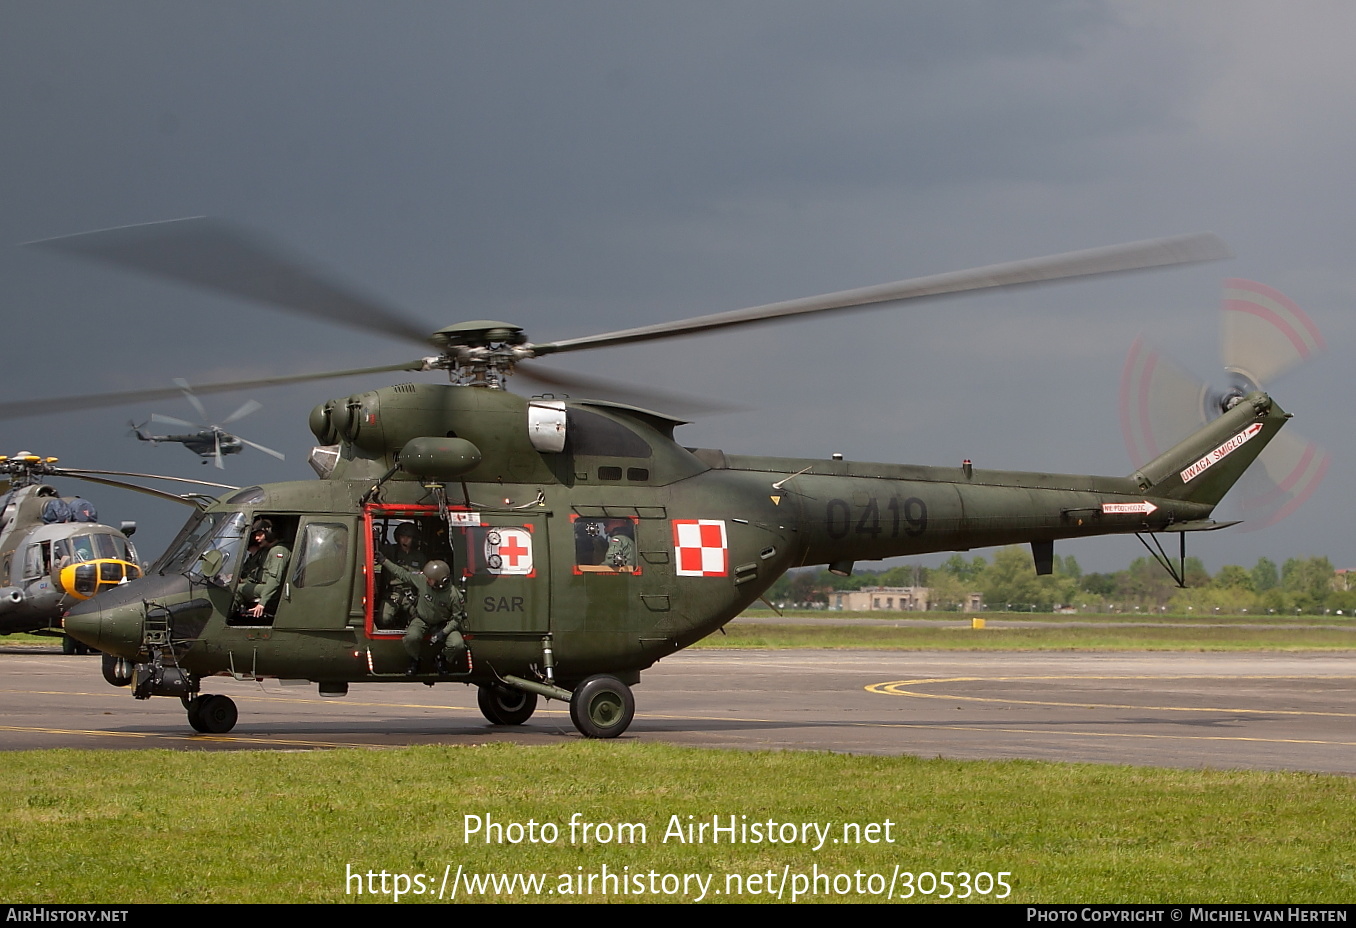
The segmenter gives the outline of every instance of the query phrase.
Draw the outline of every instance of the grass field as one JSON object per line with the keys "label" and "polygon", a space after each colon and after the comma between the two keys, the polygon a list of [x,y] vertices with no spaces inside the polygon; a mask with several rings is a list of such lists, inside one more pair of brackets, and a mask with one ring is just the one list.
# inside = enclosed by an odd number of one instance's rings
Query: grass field
{"label": "grass field", "polygon": [[[1253,616],[1197,618],[1121,615],[1116,616],[984,613],[985,629],[971,629],[969,614],[902,614],[817,612],[789,613],[785,618],[800,621],[792,625],[771,612],[749,612],[696,647],[731,648],[860,648],[894,650],[1240,650],[1345,650],[1356,647],[1356,620],[1351,617],[1261,617]],[[872,620],[864,625],[839,624],[833,620]],[[890,619],[914,624],[889,625]]]}
{"label": "grass field", "polygon": [[[60,751],[6,753],[0,792],[0,897],[9,902],[322,902],[419,901],[469,901],[870,901],[933,901],[945,894],[992,902],[1010,886],[1007,902],[1349,902],[1356,894],[1349,835],[1356,799],[1350,778],[1289,773],[1191,771],[1026,762],[965,762],[802,753],[712,752],[650,744],[576,741],[558,746],[495,745],[301,753],[260,752]],[[1334,618],[985,615],[986,629],[973,630],[964,614],[907,626],[820,624],[813,619],[854,617],[817,612],[806,625],[781,623],[771,613],[733,623],[699,647],[1067,650],[1333,650],[1356,644],[1356,621]],[[824,846],[811,828],[809,843],[684,843],[664,836],[669,824],[710,823],[715,815],[721,823],[811,825],[824,829]],[[584,841],[570,820],[594,826],[644,825],[644,842]],[[11,635],[0,643],[58,646],[55,640]],[[509,828],[502,841],[483,841],[485,823]],[[467,838],[467,816],[478,816],[482,831]],[[513,843],[515,823],[538,837]],[[547,823],[560,829],[553,842],[542,838]]]}
{"label": "grass field", "polygon": [[[1020,762],[987,763],[795,753],[713,752],[659,745],[578,741],[546,748],[505,745],[300,753],[239,753],[55,751],[7,754],[0,790],[0,896],[8,902],[285,902],[390,901],[398,873],[409,877],[404,901],[433,901],[447,873],[541,875],[540,892],[488,885],[469,895],[465,879],[456,882],[459,900],[640,902],[696,899],[704,878],[706,901],[789,901],[794,890],[818,890],[801,901],[875,901],[894,887],[895,901],[930,901],[947,891],[936,879],[945,871],[956,896],[967,878],[971,901],[991,901],[1009,884],[1009,902],[1350,902],[1356,891],[1349,836],[1356,795],[1348,778],[1284,773],[1185,771]],[[781,843],[681,843],[667,827],[712,821],[819,825],[826,836]],[[537,843],[483,840],[484,824],[537,823]],[[644,839],[619,844],[621,823],[645,825]],[[479,816],[482,831],[466,836],[467,816]],[[546,822],[559,828],[554,842],[542,841]],[[568,824],[593,825],[588,842]],[[600,883],[604,869],[627,882]]]}
{"label": "grass field", "polygon": [[[725,629],[696,645],[705,648],[807,648],[913,650],[1183,650],[1195,651],[1262,650],[1344,650],[1356,647],[1356,616],[1168,616],[1149,614],[1075,614],[983,613],[985,629],[971,629],[969,613],[908,613],[793,611],[779,616],[767,610],[750,610]],[[0,645],[60,647],[60,638],[18,634],[0,637]],[[867,625],[838,624],[842,621],[865,620]],[[915,623],[889,626],[890,621]]]}

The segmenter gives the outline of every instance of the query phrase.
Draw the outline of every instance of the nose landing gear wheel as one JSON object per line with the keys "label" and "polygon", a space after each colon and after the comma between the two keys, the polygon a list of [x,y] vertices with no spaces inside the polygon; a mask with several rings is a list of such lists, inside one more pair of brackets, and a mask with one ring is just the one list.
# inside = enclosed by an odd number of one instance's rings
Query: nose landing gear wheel
{"label": "nose landing gear wheel", "polygon": [[527,721],[535,711],[537,704],[537,698],[535,694],[493,684],[479,686],[478,705],[485,718],[493,724],[502,725],[519,725]]}
{"label": "nose landing gear wheel", "polygon": [[228,697],[218,694],[210,694],[195,698],[186,702],[188,720],[191,726],[200,733],[223,734],[230,731],[236,724],[238,717],[238,711],[234,702]]}
{"label": "nose landing gear wheel", "polygon": [[614,738],[622,734],[632,722],[635,708],[634,699],[629,687],[614,676],[607,675],[596,675],[586,679],[574,690],[570,703],[571,719],[575,726],[585,737],[600,739]]}

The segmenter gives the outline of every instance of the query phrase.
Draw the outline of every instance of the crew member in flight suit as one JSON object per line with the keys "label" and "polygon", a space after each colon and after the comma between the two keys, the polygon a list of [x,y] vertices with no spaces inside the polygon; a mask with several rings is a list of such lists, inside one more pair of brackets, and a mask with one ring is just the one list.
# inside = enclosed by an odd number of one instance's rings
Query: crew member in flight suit
{"label": "crew member in flight suit", "polygon": [[619,519],[610,521],[608,525],[607,546],[602,563],[606,566],[616,569],[628,568],[633,570],[637,565],[636,543],[627,531],[633,529],[630,520]]}
{"label": "crew member in flight suit", "polygon": [[278,540],[272,521],[266,518],[257,518],[251,526],[251,543],[253,549],[246,558],[235,594],[233,612],[242,618],[262,619],[267,611],[274,609],[283,584],[290,559],[290,550]]}
{"label": "crew member in flight suit", "polygon": [[438,674],[445,674],[467,649],[461,630],[461,620],[464,616],[463,599],[460,590],[451,580],[451,567],[442,560],[429,560],[419,572],[410,571],[386,557],[384,552],[378,551],[377,559],[385,572],[415,589],[414,615],[403,638],[403,645],[411,660],[406,672],[409,677],[418,673],[425,635],[435,650],[435,666]]}
{"label": "crew member in flight suit", "polygon": [[[416,591],[413,585],[403,581],[388,573],[385,592],[377,625],[383,629],[405,628],[415,616]],[[388,563],[394,563],[410,571],[420,571],[428,560],[422,549],[416,547],[418,531],[412,522],[404,522],[395,529],[396,545],[384,546],[382,550]]]}

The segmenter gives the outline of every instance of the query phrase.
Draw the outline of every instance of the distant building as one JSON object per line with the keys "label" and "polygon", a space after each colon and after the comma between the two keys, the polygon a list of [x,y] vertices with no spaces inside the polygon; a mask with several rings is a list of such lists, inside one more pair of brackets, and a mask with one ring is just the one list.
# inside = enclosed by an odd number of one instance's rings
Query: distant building
{"label": "distant building", "polygon": [[[928,611],[932,591],[926,587],[868,587],[857,591],[838,591],[829,593],[829,609],[841,611],[887,611],[891,612]],[[966,611],[974,611],[982,608],[982,594],[975,592],[966,594],[962,609]]]}

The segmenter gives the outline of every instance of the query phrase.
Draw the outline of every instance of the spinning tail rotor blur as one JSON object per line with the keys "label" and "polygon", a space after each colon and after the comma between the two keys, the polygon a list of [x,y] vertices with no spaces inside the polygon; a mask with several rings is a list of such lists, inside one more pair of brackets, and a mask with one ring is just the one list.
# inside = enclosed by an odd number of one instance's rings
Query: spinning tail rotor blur
{"label": "spinning tail rotor blur", "polygon": [[[1141,466],[1207,422],[1219,416],[1250,391],[1264,388],[1274,379],[1315,358],[1326,346],[1316,326],[1300,308],[1277,290],[1255,282],[1236,278],[1225,280],[1221,312],[1221,359],[1225,375],[1222,386],[1204,381],[1172,361],[1140,337],[1131,347],[1121,379],[1120,410],[1125,445],[1136,468]],[[1288,431],[1279,435],[1238,483],[1235,500],[1248,531],[1278,523],[1299,508],[1318,487],[1331,462],[1330,454],[1314,443]]]}

